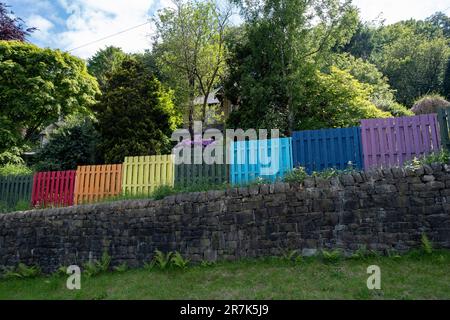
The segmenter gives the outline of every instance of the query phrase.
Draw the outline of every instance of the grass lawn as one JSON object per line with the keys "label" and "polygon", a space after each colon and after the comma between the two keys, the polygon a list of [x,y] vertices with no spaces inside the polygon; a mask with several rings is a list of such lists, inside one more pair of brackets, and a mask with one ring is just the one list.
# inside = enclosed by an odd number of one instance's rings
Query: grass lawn
{"label": "grass lawn", "polygon": [[[378,257],[342,260],[335,263],[327,263],[318,258],[309,258],[297,263],[277,258],[219,263],[209,267],[194,266],[184,270],[130,270],[122,273],[116,272],[106,273],[93,277],[82,276],[81,291],[70,291],[65,288],[66,278],[62,276],[45,276],[29,279],[0,279],[0,299],[284,299],[446,299],[450,299],[450,251],[440,251],[427,256],[415,252],[402,257]],[[378,265],[381,269],[381,291],[371,291],[367,289],[366,282],[369,275],[366,273],[368,265]]]}

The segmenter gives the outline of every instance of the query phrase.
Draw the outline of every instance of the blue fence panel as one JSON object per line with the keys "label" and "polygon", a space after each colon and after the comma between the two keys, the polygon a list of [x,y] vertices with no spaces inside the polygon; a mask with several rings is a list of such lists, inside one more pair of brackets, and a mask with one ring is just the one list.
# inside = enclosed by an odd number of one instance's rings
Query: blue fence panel
{"label": "blue fence panel", "polygon": [[360,127],[330,129],[307,131],[298,131],[293,133],[292,143],[293,155],[293,161],[294,167],[304,167],[309,174],[315,171],[318,172],[330,168],[343,169],[347,169],[350,161],[355,169],[363,169],[363,161],[361,137],[361,131]]}
{"label": "blue fence panel", "polygon": [[293,167],[292,162],[292,138],[280,138],[278,139],[243,141],[232,142],[230,145],[231,162],[230,167],[230,180],[232,184],[239,185],[252,182],[259,178],[273,182],[283,177],[287,171],[291,171]]}

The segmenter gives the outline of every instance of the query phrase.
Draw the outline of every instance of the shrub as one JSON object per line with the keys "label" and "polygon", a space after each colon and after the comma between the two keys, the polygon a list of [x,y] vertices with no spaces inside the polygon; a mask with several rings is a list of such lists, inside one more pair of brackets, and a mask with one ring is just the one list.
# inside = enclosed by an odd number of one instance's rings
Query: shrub
{"label": "shrub", "polygon": [[13,175],[27,175],[32,174],[32,170],[25,165],[23,164],[7,164],[5,165],[0,167],[0,176]]}
{"label": "shrub", "polygon": [[438,109],[441,108],[446,108],[450,107],[450,102],[446,100],[442,96],[434,94],[435,95],[428,95],[424,96],[418,100],[416,102],[412,108],[411,110],[414,114],[418,115],[425,114],[437,113]]}
{"label": "shrub", "polygon": [[287,173],[286,174],[284,177],[284,182],[291,183],[301,183],[306,179],[308,175],[306,172],[305,168],[301,167],[297,167],[299,168],[295,168],[291,171]]}

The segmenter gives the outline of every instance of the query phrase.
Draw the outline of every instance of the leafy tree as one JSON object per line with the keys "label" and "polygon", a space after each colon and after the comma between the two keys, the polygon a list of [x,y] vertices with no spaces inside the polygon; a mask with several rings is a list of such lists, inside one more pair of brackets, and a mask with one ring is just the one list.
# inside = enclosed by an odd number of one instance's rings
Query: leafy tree
{"label": "leafy tree", "polygon": [[88,59],[88,71],[97,78],[98,83],[103,90],[107,82],[108,77],[119,67],[123,61],[127,56],[119,47],[109,46],[96,52],[94,56]]}
{"label": "leafy tree", "polygon": [[286,0],[246,1],[237,1],[247,22],[243,29],[244,36],[238,36],[228,42],[232,54],[228,63],[230,70],[226,85],[226,94],[230,100],[238,103],[239,109],[233,112],[227,126],[245,128],[279,128],[285,134],[289,134],[295,127],[299,117],[304,117],[298,111],[305,102],[303,98],[309,89],[309,82],[314,78],[316,70],[321,68],[331,56],[333,48],[339,48],[349,41],[357,24],[357,13],[348,1],[331,0],[321,1]]}
{"label": "leafy tree", "polygon": [[440,12],[436,12],[435,14],[425,20],[440,29],[441,29],[445,37],[450,38],[450,17],[445,14],[446,13]]}
{"label": "leafy tree", "polygon": [[447,66],[444,78],[443,87],[443,95],[448,99],[450,99],[450,57],[447,63]]}
{"label": "leafy tree", "polygon": [[374,37],[376,30],[374,26],[368,23],[359,22],[356,30],[349,42],[342,47],[341,52],[346,52],[357,58],[361,58],[367,61],[371,56],[375,48],[375,44]]}
{"label": "leafy tree", "polygon": [[38,151],[35,160],[35,168],[39,171],[68,170],[72,170],[76,169],[77,165],[89,165],[97,163],[98,158],[97,147],[99,143],[99,136],[94,127],[92,120],[86,119],[78,120],[70,120],[64,125],[51,134],[49,141],[43,148]]}
{"label": "leafy tree", "polygon": [[426,95],[417,100],[414,105],[412,109],[411,109],[416,115],[425,114],[437,113],[438,109],[441,108],[449,108],[450,106],[450,102],[446,100],[445,99],[445,98],[439,95],[434,94],[432,95]]}
{"label": "leafy tree", "polygon": [[371,86],[360,82],[354,78],[351,74],[346,71],[333,67],[328,75],[317,71],[315,77],[309,81],[310,90],[306,92],[303,101],[305,102],[297,110],[298,113],[296,125],[296,129],[304,130],[325,128],[346,127],[359,125],[361,119],[390,117],[392,114],[379,110],[370,100],[371,90]]}
{"label": "leafy tree", "polygon": [[443,36],[432,38],[418,35],[411,29],[405,32],[399,38],[384,46],[382,50],[373,57],[373,61],[378,67],[389,79],[391,86],[397,91],[396,96],[398,101],[407,105],[412,105],[416,98],[431,92],[442,92],[444,76],[444,72],[450,53],[447,40]]}
{"label": "leafy tree", "polygon": [[179,123],[179,118],[175,110],[172,100],[173,93],[163,88],[161,84],[153,75],[148,73],[142,61],[127,57],[122,64],[111,76],[99,103],[96,107],[98,122],[98,129],[101,135],[100,147],[106,162],[111,163],[123,162],[125,156],[135,156],[170,152],[170,141],[169,137]]}
{"label": "leafy tree", "polygon": [[13,147],[20,148],[33,142],[37,137],[39,132],[48,125],[57,121],[60,117],[78,113],[90,114],[90,108],[95,102],[95,96],[98,92],[98,86],[96,80],[88,74],[85,63],[81,60],[59,50],[43,49],[31,44],[17,41],[0,41],[0,120],[2,127],[0,134],[6,143],[0,146],[0,154]]}
{"label": "leafy tree", "polygon": [[10,17],[15,13],[7,9],[9,6],[4,3],[0,2],[0,40],[12,40],[25,41],[27,36],[28,36],[37,29],[35,28],[27,28],[24,22],[21,18],[15,17]]}
{"label": "leafy tree", "polygon": [[377,69],[377,67],[369,62],[359,58],[356,58],[349,54],[336,54],[333,59],[333,65],[340,69],[347,71],[360,82],[371,86],[370,101],[377,106],[378,109],[389,112],[395,116],[403,116],[412,115],[412,112],[402,105],[395,101],[395,91],[391,89],[388,79]]}
{"label": "leafy tree", "polygon": [[175,9],[169,8],[162,10],[155,21],[157,28],[157,35],[155,39],[154,49],[163,73],[171,80],[172,87],[176,88],[182,98],[178,100],[185,104],[188,115],[189,130],[193,136],[194,107],[194,98],[199,94],[204,95],[201,120],[205,123],[207,104],[207,97],[217,84],[225,69],[225,35],[230,15],[230,10],[221,11],[218,5],[211,0],[201,2],[191,1],[175,0]]}

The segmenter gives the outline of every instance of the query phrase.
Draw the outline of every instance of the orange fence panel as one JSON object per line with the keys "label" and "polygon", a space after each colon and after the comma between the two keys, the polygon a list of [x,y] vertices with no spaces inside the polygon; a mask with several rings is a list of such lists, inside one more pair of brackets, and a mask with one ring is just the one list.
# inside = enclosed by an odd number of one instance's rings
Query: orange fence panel
{"label": "orange fence panel", "polygon": [[75,204],[90,203],[98,201],[105,198],[119,195],[122,191],[122,164],[116,164],[113,165],[78,166],[76,173],[75,192],[74,200]]}

